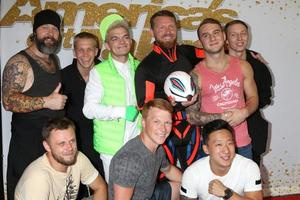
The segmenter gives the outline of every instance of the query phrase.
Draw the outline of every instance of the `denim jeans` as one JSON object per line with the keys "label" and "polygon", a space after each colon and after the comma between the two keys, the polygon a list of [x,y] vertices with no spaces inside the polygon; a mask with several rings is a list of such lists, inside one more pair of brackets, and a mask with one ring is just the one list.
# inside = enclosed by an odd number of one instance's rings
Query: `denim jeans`
{"label": "denim jeans", "polygon": [[252,159],[252,147],[251,143],[247,145],[242,147],[236,148],[236,153],[238,153],[238,154],[250,159]]}

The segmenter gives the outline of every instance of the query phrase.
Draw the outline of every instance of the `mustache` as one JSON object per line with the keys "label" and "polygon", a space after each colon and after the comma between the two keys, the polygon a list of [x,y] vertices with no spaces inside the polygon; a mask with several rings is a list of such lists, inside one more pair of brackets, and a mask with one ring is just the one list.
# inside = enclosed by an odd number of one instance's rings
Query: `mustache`
{"label": "mustache", "polygon": [[50,40],[54,43],[56,43],[58,40],[53,37],[49,36],[47,37],[46,37],[42,39],[43,41],[44,42],[49,39]]}
{"label": "mustache", "polygon": [[164,34],[163,37],[174,37],[174,34]]}

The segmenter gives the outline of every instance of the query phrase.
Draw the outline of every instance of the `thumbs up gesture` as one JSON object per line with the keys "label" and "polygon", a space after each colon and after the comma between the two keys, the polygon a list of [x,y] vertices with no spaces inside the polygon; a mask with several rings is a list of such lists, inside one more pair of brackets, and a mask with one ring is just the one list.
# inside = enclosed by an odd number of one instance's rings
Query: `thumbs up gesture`
{"label": "thumbs up gesture", "polygon": [[65,95],[60,94],[59,92],[61,88],[61,83],[59,83],[57,87],[54,90],[49,96],[43,98],[44,102],[44,108],[47,108],[53,110],[60,110],[64,108],[67,98],[67,96]]}

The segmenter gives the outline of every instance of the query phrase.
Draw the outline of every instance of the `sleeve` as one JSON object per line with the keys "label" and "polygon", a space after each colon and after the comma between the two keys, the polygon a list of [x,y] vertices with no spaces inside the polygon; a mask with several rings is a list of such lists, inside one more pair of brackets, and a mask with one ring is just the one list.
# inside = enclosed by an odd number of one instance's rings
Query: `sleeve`
{"label": "sleeve", "polygon": [[33,174],[28,178],[22,182],[19,182],[16,189],[15,194],[15,200],[48,200],[50,196],[50,191],[49,189],[51,188],[48,182],[49,178],[44,176],[43,174],[37,173],[38,174]]}
{"label": "sleeve", "polygon": [[80,166],[80,178],[82,183],[86,185],[90,185],[97,177],[99,174],[99,173],[94,167],[89,160],[83,153],[79,152],[78,153],[78,162]]}
{"label": "sleeve", "polygon": [[110,169],[110,176],[112,176],[113,184],[117,184],[123,187],[134,187],[141,173],[142,173],[141,168],[142,164],[139,157],[131,154],[132,155],[123,155],[116,157],[113,158],[113,164],[111,164]]}
{"label": "sleeve", "polygon": [[259,108],[262,108],[271,103],[272,95],[272,78],[271,73],[268,67],[263,63],[253,57],[250,52],[256,53],[258,53],[253,51],[247,50],[248,56],[251,58],[248,58],[252,60],[251,65],[255,65],[257,66],[252,66],[254,73],[254,78],[257,85],[257,87],[259,98]]}
{"label": "sleeve", "polygon": [[254,75],[256,80],[259,98],[259,108],[262,108],[271,103],[272,93],[272,78],[269,70],[267,66],[262,63],[260,63],[259,70],[259,72],[255,74]]}
{"label": "sleeve", "polygon": [[87,83],[85,91],[84,100],[83,114],[89,119],[90,119],[113,120],[126,117],[125,116],[126,107],[116,106],[112,106],[101,104],[102,99],[104,94],[104,90],[102,85],[100,76],[98,72],[97,72],[95,68],[93,68],[90,73],[88,82]]}
{"label": "sleeve", "polygon": [[180,194],[186,197],[191,198],[197,198],[197,190],[195,186],[196,181],[195,178],[196,177],[193,172],[193,171],[189,169],[191,168],[187,168],[184,172],[182,177],[182,181],[180,190]]}
{"label": "sleeve", "polygon": [[170,164],[166,156],[166,154],[162,146],[160,146],[160,151],[162,155],[162,161],[160,169],[160,171],[163,171],[161,172],[165,171],[165,170]]}
{"label": "sleeve", "polygon": [[205,54],[203,49],[202,48],[198,48],[190,45],[181,45],[181,49],[182,53],[186,56],[192,65],[194,66],[198,63],[205,58]]}
{"label": "sleeve", "polygon": [[144,69],[144,62],[143,62],[141,63],[140,63],[136,71],[135,76],[135,86],[137,102],[139,109],[142,109],[143,105],[150,100],[154,99],[155,87],[155,83],[151,82],[152,81],[147,80],[147,74]]}
{"label": "sleeve", "polygon": [[260,172],[259,168],[255,162],[251,161],[247,166],[245,170],[246,173],[247,171],[246,178],[245,182],[246,180],[244,191],[247,192],[252,192],[262,190],[262,184]]}

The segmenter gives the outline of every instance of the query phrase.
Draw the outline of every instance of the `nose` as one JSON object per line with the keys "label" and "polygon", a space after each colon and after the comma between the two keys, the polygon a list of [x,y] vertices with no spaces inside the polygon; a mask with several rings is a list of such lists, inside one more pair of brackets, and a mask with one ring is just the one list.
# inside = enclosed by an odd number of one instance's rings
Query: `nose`
{"label": "nose", "polygon": [[229,149],[228,145],[225,145],[223,149],[224,154],[225,153],[229,153]]}
{"label": "nose", "polygon": [[209,39],[212,41],[216,39],[216,37],[213,33],[212,35],[210,35]]}
{"label": "nose", "polygon": [[88,56],[88,50],[83,50],[83,55],[84,57]]}
{"label": "nose", "polygon": [[73,149],[73,143],[67,143],[65,147],[67,149],[65,150],[72,151]]}
{"label": "nose", "polygon": [[238,41],[242,40],[242,35],[241,34],[237,34],[237,39]]}
{"label": "nose", "polygon": [[163,133],[167,132],[166,131],[166,125],[163,123],[161,123],[159,127],[160,131]]}
{"label": "nose", "polygon": [[168,27],[166,30],[167,33],[171,33],[172,32],[172,28]]}
{"label": "nose", "polygon": [[125,43],[125,38],[120,38],[119,41],[122,45],[123,44]]}

